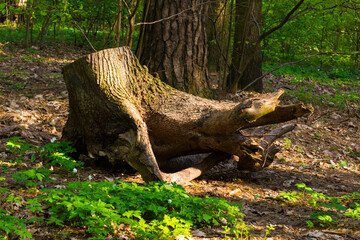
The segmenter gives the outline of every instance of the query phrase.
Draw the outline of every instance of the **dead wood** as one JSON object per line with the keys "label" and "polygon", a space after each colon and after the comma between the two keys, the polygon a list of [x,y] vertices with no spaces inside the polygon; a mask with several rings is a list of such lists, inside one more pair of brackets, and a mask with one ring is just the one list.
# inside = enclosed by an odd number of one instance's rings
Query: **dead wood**
{"label": "dead wood", "polygon": [[[157,180],[172,181],[183,183],[194,179],[218,163],[233,155],[239,156],[239,168],[252,171],[256,171],[268,166],[273,160],[278,149],[272,143],[277,139],[294,128],[295,124],[290,124],[274,129],[264,136],[253,136],[243,135],[239,130],[276,123],[285,122],[311,112],[313,110],[300,104],[283,106],[279,106],[279,98],[283,90],[257,98],[248,99],[239,103],[210,100],[191,95],[177,90],[167,85],[148,73],[147,68],[140,64],[128,47],[109,49],[94,53],[80,59],[66,66],[63,70],[63,74],[69,94],[69,101],[70,105],[69,118],[63,131],[63,139],[73,142],[79,153],[86,154],[93,158],[103,159],[120,167],[127,163],[138,171],[145,181]],[[166,167],[169,160],[181,156],[201,153],[210,153],[202,162],[174,173],[170,173]]]}

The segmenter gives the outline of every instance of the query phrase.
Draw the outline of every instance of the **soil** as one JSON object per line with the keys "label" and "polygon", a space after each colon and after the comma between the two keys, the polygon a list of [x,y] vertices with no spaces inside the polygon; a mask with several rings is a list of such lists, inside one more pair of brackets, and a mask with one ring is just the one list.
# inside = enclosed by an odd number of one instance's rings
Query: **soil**
{"label": "soil", "polygon": [[[255,236],[264,236],[267,225],[272,224],[275,229],[266,239],[360,239],[360,225],[358,220],[355,224],[349,219],[325,228],[309,228],[305,221],[309,219],[310,213],[316,211],[303,201],[293,203],[280,201],[276,198],[282,191],[289,192],[297,190],[295,184],[304,183],[316,191],[336,197],[355,192],[360,193],[360,126],[359,103],[348,103],[344,110],[326,105],[314,105],[315,112],[310,116],[295,120],[297,128],[278,142],[282,147],[273,164],[268,168],[259,172],[251,173],[236,171],[234,160],[229,160],[216,167],[209,173],[185,186],[189,194],[225,198],[230,201],[243,203],[246,224],[255,228],[251,233]],[[61,70],[63,66],[88,53],[87,50],[61,45],[39,48],[33,47],[29,52],[19,46],[13,45],[9,47],[3,47],[0,53],[0,163],[9,165],[7,171],[0,171],[0,176],[6,178],[0,185],[25,198],[33,197],[31,193],[19,189],[18,185],[12,181],[10,175],[14,172],[31,166],[31,161],[26,158],[20,166],[9,164],[6,160],[10,154],[4,145],[12,137],[19,137],[37,146],[44,145],[54,138],[60,139],[62,129],[67,119],[68,103],[67,91],[61,75]],[[87,166],[79,172],[79,180],[87,180],[91,173],[94,181],[109,180],[118,180],[143,182],[138,174],[128,174],[115,169]],[[69,228],[53,229],[49,226],[32,224],[30,230],[36,239],[60,238],[65,239],[84,239],[83,231]],[[273,89],[286,88],[293,89],[297,86],[291,85],[288,77],[272,75],[267,79]],[[199,229],[193,233],[193,239],[223,239],[220,229],[205,230]],[[54,175],[54,183],[45,183],[47,188],[61,186],[66,182],[78,180],[70,174],[66,177]],[[331,92],[328,88],[318,84],[313,93],[319,95]],[[17,216],[27,218],[32,215],[30,211],[18,207]],[[247,93],[226,96],[227,99],[237,100],[241,97],[250,95]],[[286,95],[282,100],[286,103],[295,103],[298,99]],[[9,203],[0,202],[0,207],[7,209]]]}

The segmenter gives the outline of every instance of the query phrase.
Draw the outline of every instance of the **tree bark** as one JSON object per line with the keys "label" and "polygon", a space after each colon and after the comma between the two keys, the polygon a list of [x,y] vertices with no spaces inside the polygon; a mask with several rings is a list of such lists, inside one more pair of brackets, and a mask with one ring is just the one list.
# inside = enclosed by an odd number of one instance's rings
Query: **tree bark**
{"label": "tree bark", "polygon": [[118,11],[116,25],[115,35],[116,41],[115,43],[117,48],[118,46],[119,48],[120,44],[121,31],[122,21],[122,0],[118,0]]}
{"label": "tree bark", "polygon": [[[145,181],[159,180],[172,181],[183,183],[197,177],[219,162],[225,160],[233,154],[239,157],[239,168],[256,171],[268,166],[272,161],[277,151],[276,147],[272,145],[274,140],[293,129],[296,125],[290,124],[277,128],[264,137],[247,135],[241,132],[247,129],[272,123],[279,123],[296,118],[312,111],[301,104],[284,106],[278,106],[282,90],[272,94],[265,95],[261,98],[247,99],[239,103],[229,102],[221,102],[198,97],[175,89],[164,83],[160,79],[149,74],[147,69],[141,65],[128,47],[108,49],[88,55],[64,67],[63,74],[69,94],[69,101],[70,107],[68,120],[63,130],[63,140],[71,141],[79,153],[87,154],[91,157],[101,159],[115,165],[123,166],[127,163],[139,172]],[[167,163],[176,157],[202,153],[210,153],[202,162],[173,173],[167,168]]]}
{"label": "tree bark", "polygon": [[226,57],[227,53],[226,49],[227,45],[228,28],[230,17],[226,0],[218,0],[209,3],[209,14],[207,27],[208,61],[208,68],[210,72],[224,72],[224,64]]}
{"label": "tree bark", "polygon": [[[228,80],[228,91],[235,93],[239,87],[241,89],[262,75],[262,65],[261,46],[256,44],[261,34],[261,10],[262,2],[259,0],[241,0],[236,2],[236,7],[234,43],[232,60],[230,72]],[[250,86],[247,90],[251,90],[259,92],[263,90],[262,80],[259,80]]]}
{"label": "tree bark", "polygon": [[157,73],[164,82],[176,88],[196,95],[207,96],[211,93],[208,82],[207,67],[207,48],[206,31],[208,8],[207,0],[147,0],[144,2],[145,12],[143,20],[144,24],[141,31],[140,41],[138,45],[137,55],[141,63],[147,66],[151,73]]}
{"label": "tree bark", "polygon": [[132,47],[133,38],[133,34],[135,21],[136,14],[141,2],[140,0],[132,0],[131,3],[131,7],[128,9],[129,13],[128,20],[128,24],[126,30],[125,42],[124,45],[127,46]]}

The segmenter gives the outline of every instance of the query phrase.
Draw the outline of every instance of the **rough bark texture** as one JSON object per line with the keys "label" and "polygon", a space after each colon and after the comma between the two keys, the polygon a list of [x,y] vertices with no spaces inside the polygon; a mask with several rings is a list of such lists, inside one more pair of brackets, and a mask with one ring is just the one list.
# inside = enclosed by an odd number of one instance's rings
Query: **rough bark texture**
{"label": "rough bark texture", "polygon": [[[147,69],[140,64],[128,47],[105,50],[91,54],[68,65],[63,70],[64,77],[69,93],[70,109],[69,118],[63,130],[63,139],[73,142],[79,153],[85,153],[91,157],[106,160],[113,164],[121,166],[127,163],[140,172],[144,180],[148,181],[155,180],[176,181],[181,184],[198,176],[216,164],[232,155],[239,156],[239,168],[254,171],[262,169],[271,163],[277,150],[272,144],[274,140],[294,128],[294,124],[285,125],[275,129],[263,137],[249,135],[243,132],[250,128],[271,123],[277,123],[293,119],[310,112],[310,109],[300,104],[296,105],[278,106],[282,90],[256,99],[247,99],[240,103],[215,101],[202,98],[176,90],[149,74]],[[166,164],[172,159],[181,156],[201,153],[210,153],[202,162],[172,174]]]}
{"label": "rough bark texture", "polygon": [[[235,93],[237,89],[241,89],[262,75],[262,62],[261,49],[260,45],[256,45],[256,41],[258,40],[261,33],[261,10],[262,4],[261,0],[236,0],[236,6],[234,44],[233,54],[231,66],[228,83],[228,87],[230,91]],[[262,80],[258,80],[247,89],[249,91],[253,90],[254,91],[261,92],[263,88]]]}
{"label": "rough bark texture", "polygon": [[210,72],[216,72],[224,70],[224,64],[226,57],[227,53],[226,49],[227,47],[227,43],[229,19],[230,15],[228,9],[227,0],[217,0],[209,3],[209,15],[208,19],[207,30],[208,59],[208,68]]}
{"label": "rough bark texture", "polygon": [[144,2],[145,10],[143,22],[150,23],[143,25],[137,51],[137,55],[141,63],[147,66],[151,73],[157,73],[164,82],[178,89],[198,95],[206,96],[210,94],[207,75],[207,55],[206,32],[208,5],[206,0],[148,0]]}

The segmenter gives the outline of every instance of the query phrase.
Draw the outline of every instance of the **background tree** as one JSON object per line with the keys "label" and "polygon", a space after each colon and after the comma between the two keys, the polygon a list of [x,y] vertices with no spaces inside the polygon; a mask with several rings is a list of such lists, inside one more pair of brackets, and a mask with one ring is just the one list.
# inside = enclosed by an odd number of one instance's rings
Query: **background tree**
{"label": "background tree", "polygon": [[157,73],[163,81],[179,89],[198,95],[206,96],[210,94],[210,90],[208,82],[207,65],[207,50],[206,33],[208,10],[208,4],[206,0],[147,0],[144,2],[143,25],[140,35],[140,40],[137,50],[137,54],[141,63],[147,66],[152,73]]}
{"label": "background tree", "polygon": [[126,3],[127,9],[129,14],[127,20],[128,18],[128,24],[127,24],[125,40],[124,45],[129,46],[130,48],[132,47],[133,39],[133,35],[135,20],[136,14],[141,2],[140,0],[134,0],[130,2],[130,6],[129,7]]}
{"label": "background tree", "polygon": [[230,8],[227,0],[218,0],[216,1],[211,1],[209,4],[209,12],[207,28],[207,34],[208,56],[208,68],[209,72],[220,72],[224,71],[227,52],[227,48],[229,27],[229,23],[231,14],[229,12]]}
{"label": "background tree", "polygon": [[[208,70],[215,71],[217,76],[221,76],[219,84],[222,88],[234,92],[261,75],[261,61],[267,70],[287,62],[295,62],[309,55],[324,52],[337,52],[346,54],[319,57],[307,60],[313,65],[319,66],[329,76],[338,77],[348,74],[355,74],[358,68],[360,43],[359,28],[360,24],[359,15],[360,4],[356,1],[320,1],[296,0],[286,1],[266,0],[268,1],[251,0],[227,1],[223,0],[209,1],[192,0],[182,1],[121,0],[117,1],[107,0],[102,1],[88,0],[32,0],[26,1],[0,0],[0,12],[5,24],[0,29],[0,41],[5,42],[10,40],[27,46],[47,44],[58,42],[84,46],[91,45],[93,51],[105,48],[124,45],[133,46],[133,50],[137,49],[143,63],[148,64],[151,72],[157,72],[163,80],[179,88],[196,94],[209,95]],[[260,80],[246,89],[260,91],[262,81]],[[261,42],[256,41],[262,27]],[[232,15],[236,18],[233,25]]]}
{"label": "background tree", "polygon": [[[261,12],[262,0],[236,0],[236,8],[234,40],[232,59],[227,85],[229,91],[235,93],[239,87],[241,89],[262,75],[262,65],[261,46],[258,42],[261,35]],[[262,80],[260,79],[250,86],[247,90],[252,90],[260,92],[263,90]]]}

